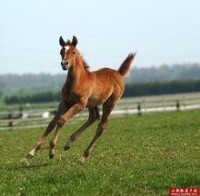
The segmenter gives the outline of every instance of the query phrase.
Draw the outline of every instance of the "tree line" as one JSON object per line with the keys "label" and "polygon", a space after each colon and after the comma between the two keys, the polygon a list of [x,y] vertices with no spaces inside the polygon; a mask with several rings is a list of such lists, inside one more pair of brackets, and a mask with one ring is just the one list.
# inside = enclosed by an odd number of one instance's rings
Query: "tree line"
{"label": "tree line", "polygon": [[126,80],[128,81],[126,82],[145,82],[160,81],[164,81],[183,80],[199,80],[200,78],[200,65],[198,64],[192,63],[190,64],[176,64],[171,66],[167,65],[156,66],[141,68],[135,67],[132,69],[131,70],[129,76]]}
{"label": "tree line", "polygon": [[[140,83],[156,81],[162,81],[185,80],[200,80],[200,64],[179,64],[171,66],[166,65],[141,68],[133,66],[133,69],[131,69],[129,75],[124,79],[128,83],[134,82]],[[21,89],[30,89],[35,88],[52,89],[57,90],[61,88],[66,79],[66,74],[55,74],[41,73],[39,74],[21,74],[23,75],[15,74],[6,74],[0,75],[0,91],[15,91]]]}
{"label": "tree line", "polygon": [[200,92],[200,80],[187,80],[183,81],[156,81],[145,83],[127,83],[125,89],[123,96],[126,97],[140,96],[153,95],[172,94],[180,93],[199,92]]}
{"label": "tree line", "polygon": [[[174,80],[176,81],[167,81],[163,82],[161,81],[157,81],[141,83],[127,83],[125,86],[125,90],[123,96],[124,97],[144,96],[149,95],[157,95],[168,94],[183,93],[196,92],[200,92],[200,80],[188,80],[180,81]],[[4,102],[7,104],[13,104],[34,103],[40,103],[49,102],[60,101],[60,92],[58,91],[47,91],[45,92],[41,92],[32,94],[16,95],[9,96],[5,97]]]}
{"label": "tree line", "polygon": [[46,91],[48,92],[43,92],[32,94],[22,95],[18,95],[6,96],[4,100],[5,103],[8,104],[16,104],[33,103],[42,103],[58,101],[60,100],[60,93],[58,92],[50,91]]}

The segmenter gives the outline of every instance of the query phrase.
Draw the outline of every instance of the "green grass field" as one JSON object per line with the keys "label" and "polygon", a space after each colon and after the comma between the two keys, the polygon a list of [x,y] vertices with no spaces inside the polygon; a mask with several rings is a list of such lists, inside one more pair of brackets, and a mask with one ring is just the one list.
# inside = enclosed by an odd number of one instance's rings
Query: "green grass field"
{"label": "green grass field", "polygon": [[79,164],[78,160],[82,153],[89,143],[94,134],[94,130],[97,124],[88,129],[74,144],[68,152],[63,151],[63,147],[70,134],[84,122],[77,121],[77,123],[68,125],[62,129],[58,143],[56,156],[53,161],[48,159],[48,151],[49,139],[39,153],[27,164],[21,161],[26,154],[42,133],[43,129],[8,131],[0,131],[0,195],[77,195],[75,196],[84,195],[88,196],[105,195],[121,196],[144,195],[156,196],[159,195],[168,195],[168,187],[200,187],[200,111],[196,110],[194,111],[147,114],[140,116],[129,116],[121,118],[111,119],[108,127],[103,135],[97,142],[91,155],[83,166]]}

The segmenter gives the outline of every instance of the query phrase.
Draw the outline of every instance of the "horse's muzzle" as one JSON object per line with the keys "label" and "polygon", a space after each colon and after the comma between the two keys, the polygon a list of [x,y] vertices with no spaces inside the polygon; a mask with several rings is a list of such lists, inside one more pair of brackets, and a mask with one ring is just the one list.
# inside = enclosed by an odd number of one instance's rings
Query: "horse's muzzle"
{"label": "horse's muzzle", "polygon": [[63,70],[67,70],[68,66],[67,68],[68,62],[61,62],[61,65]]}

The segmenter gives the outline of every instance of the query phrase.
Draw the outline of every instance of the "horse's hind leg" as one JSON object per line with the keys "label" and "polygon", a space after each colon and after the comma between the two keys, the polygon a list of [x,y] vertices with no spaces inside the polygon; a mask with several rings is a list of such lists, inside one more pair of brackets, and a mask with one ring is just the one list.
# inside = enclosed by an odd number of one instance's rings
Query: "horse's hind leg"
{"label": "horse's hind leg", "polygon": [[96,108],[89,108],[89,116],[87,121],[76,131],[71,135],[69,139],[66,143],[64,147],[64,150],[68,150],[70,148],[72,143],[79,137],[82,132],[97,120],[99,120],[100,116],[99,114],[98,107],[94,107]]}
{"label": "horse's hind leg", "polygon": [[114,100],[110,99],[106,101],[103,106],[103,112],[101,120],[96,131],[96,133],[93,139],[87,148],[84,152],[81,158],[80,157],[80,161],[83,165],[83,163],[87,157],[88,157],[92,150],[93,146],[97,139],[101,136],[103,132],[106,127],[108,120],[108,118],[117,100]]}

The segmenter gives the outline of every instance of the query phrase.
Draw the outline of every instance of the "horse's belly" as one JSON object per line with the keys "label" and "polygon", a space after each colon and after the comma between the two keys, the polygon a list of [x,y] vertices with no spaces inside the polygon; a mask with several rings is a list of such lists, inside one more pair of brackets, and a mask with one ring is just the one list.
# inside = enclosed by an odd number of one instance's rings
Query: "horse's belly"
{"label": "horse's belly", "polygon": [[85,107],[94,107],[103,103],[107,100],[106,99],[102,99],[98,97],[93,97],[88,99],[87,106]]}

